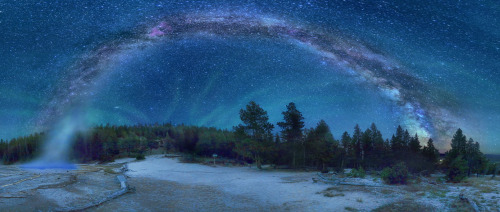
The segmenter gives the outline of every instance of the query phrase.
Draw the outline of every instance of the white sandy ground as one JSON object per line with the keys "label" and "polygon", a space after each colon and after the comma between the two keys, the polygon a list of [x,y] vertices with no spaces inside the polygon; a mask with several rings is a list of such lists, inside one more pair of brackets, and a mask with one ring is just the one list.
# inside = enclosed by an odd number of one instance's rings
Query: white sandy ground
{"label": "white sandy ground", "polygon": [[243,167],[213,167],[199,164],[181,163],[176,159],[166,158],[159,156],[149,156],[146,161],[134,162],[128,164],[129,171],[126,174],[132,178],[149,178],[174,182],[182,184],[210,186],[232,195],[243,196],[258,200],[259,203],[265,205],[276,205],[285,207],[292,210],[296,209],[302,211],[341,211],[348,207],[354,208],[360,210],[370,210],[392,201],[390,198],[386,199],[378,197],[376,193],[358,191],[348,192],[343,192],[344,196],[341,199],[337,198],[326,197],[319,193],[332,186],[324,183],[313,183],[312,178],[317,177],[315,172],[290,172],[263,170],[259,170],[255,168]]}
{"label": "white sandy ground", "polygon": [[[353,184],[374,185],[378,187],[345,185],[334,185],[321,182],[314,183],[312,178],[318,178],[317,172],[300,172],[276,170],[259,170],[254,167],[230,167],[220,166],[214,167],[200,164],[182,163],[177,160],[156,155],[147,157],[145,161],[137,161],[128,163],[129,172],[125,173],[133,179],[148,180],[159,183],[157,187],[161,187],[160,182],[168,182],[188,186],[196,186],[191,190],[183,190],[182,187],[167,184],[175,193],[171,199],[180,201],[184,198],[189,199],[184,202],[197,201],[199,191],[199,196],[221,196],[199,200],[206,208],[197,209],[204,211],[234,211],[234,208],[224,206],[237,206],[244,209],[255,211],[254,207],[242,206],[240,199],[244,199],[252,205],[258,205],[257,210],[278,211],[368,211],[382,207],[382,212],[390,208],[397,211],[408,211],[412,210],[423,211],[456,211],[465,207],[457,205],[459,193],[463,193],[470,199],[479,205],[481,211],[500,211],[500,181],[487,176],[478,178],[472,177],[462,183],[456,184],[436,182],[439,176],[434,176],[430,178],[420,178],[421,182],[413,182],[408,185],[384,185],[379,178],[367,175],[364,179],[356,178],[339,178],[345,182]],[[159,195],[170,195],[167,193],[161,193],[161,188],[157,188]],[[217,201],[214,207],[210,203],[211,199]],[[175,209],[184,209],[177,206],[171,206]],[[206,187],[213,189],[208,191],[203,190]],[[185,209],[182,211],[189,211],[193,209]]]}
{"label": "white sandy ground", "polygon": [[166,158],[161,155],[153,155],[140,162],[130,158],[120,159],[113,163],[105,164],[81,164],[77,170],[62,171],[58,170],[24,170],[17,166],[0,166],[0,211],[51,211],[85,205],[100,200],[121,187],[116,178],[124,164],[130,169],[125,174],[129,176],[128,180],[129,186],[135,188],[134,192],[126,194],[89,210],[90,211],[244,211],[368,211],[379,208],[380,211],[455,211],[464,207],[456,206],[459,194],[464,193],[479,206],[481,211],[500,211],[500,176],[493,179],[489,176],[468,178],[465,182],[455,184],[439,182],[438,178],[443,175],[415,179],[408,185],[384,185],[379,178],[368,175],[363,179],[336,177],[341,181],[352,184],[374,185],[379,187],[328,184],[321,182],[314,183],[312,178],[318,178],[317,172],[306,172],[275,170],[259,170],[254,167],[235,167],[219,166],[215,167],[199,164],[181,163],[174,159]]}

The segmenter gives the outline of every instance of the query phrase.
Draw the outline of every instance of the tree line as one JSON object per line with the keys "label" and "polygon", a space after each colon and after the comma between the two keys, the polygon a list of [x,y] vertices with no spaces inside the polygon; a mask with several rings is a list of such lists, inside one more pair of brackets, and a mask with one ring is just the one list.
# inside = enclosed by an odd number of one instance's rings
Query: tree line
{"label": "tree line", "polygon": [[[479,143],[471,139],[467,140],[459,128],[451,140],[451,149],[447,152],[443,162],[439,164],[439,152],[434,146],[432,139],[427,140],[425,146],[421,146],[421,142],[417,134],[413,135],[399,125],[390,139],[384,139],[374,122],[364,131],[356,124],[352,133],[344,132],[339,139],[334,138],[327,123],[322,119],[314,128],[305,128],[304,118],[293,102],[288,104],[282,114],[284,119],[276,124],[279,132],[275,134],[275,125],[269,122],[268,113],[256,103],[252,101],[238,112],[242,123],[230,130],[205,127],[165,124],[123,126],[105,125],[97,126],[86,132],[80,132],[75,135],[72,142],[72,160],[80,162],[98,161],[107,162],[119,157],[134,157],[162,147],[167,152],[180,152],[188,155],[209,157],[215,153],[223,157],[254,163],[260,168],[264,164],[294,168],[314,168],[325,172],[331,169],[340,170],[347,168],[379,170],[403,162],[411,173],[430,173],[439,168],[445,170],[453,179],[492,171],[493,167],[479,150]],[[46,137],[46,133],[36,133],[28,136],[16,138],[9,141],[0,140],[0,155],[4,164],[11,164],[21,161],[27,161],[36,157]]]}
{"label": "tree line", "polygon": [[325,121],[321,120],[314,128],[305,129],[304,118],[293,102],[286,106],[286,111],[282,112],[283,121],[277,123],[281,132],[273,136],[272,132],[274,125],[269,123],[267,112],[254,102],[250,102],[245,109],[240,109],[240,119],[244,122],[233,129],[237,140],[235,151],[240,155],[253,160],[259,167],[263,162],[281,165],[287,165],[293,168],[304,167],[314,167],[326,172],[329,166],[337,169],[350,168],[365,168],[378,170],[400,162],[405,162],[413,173],[426,170],[433,171],[436,167],[440,154],[433,144],[433,140],[429,139],[426,146],[422,148],[417,134],[411,137],[408,131],[399,126],[391,139],[384,139],[374,122],[368,129],[363,131],[356,124],[352,135],[345,131],[339,140],[335,139]]}

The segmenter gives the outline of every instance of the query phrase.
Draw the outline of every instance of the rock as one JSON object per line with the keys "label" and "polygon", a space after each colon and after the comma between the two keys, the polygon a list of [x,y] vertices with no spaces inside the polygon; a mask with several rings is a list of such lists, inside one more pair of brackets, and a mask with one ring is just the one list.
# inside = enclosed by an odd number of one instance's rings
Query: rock
{"label": "rock", "polygon": [[459,195],[459,199],[462,201],[466,201],[467,199],[463,193],[460,193]]}

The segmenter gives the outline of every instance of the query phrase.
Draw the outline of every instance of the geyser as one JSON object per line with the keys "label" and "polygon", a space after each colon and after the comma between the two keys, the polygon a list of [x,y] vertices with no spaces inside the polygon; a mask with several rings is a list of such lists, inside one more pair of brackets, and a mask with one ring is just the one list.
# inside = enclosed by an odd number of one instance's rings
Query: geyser
{"label": "geyser", "polygon": [[82,131],[86,129],[85,125],[86,121],[82,117],[82,113],[73,111],[58,122],[50,131],[48,138],[45,142],[40,157],[34,161],[23,165],[20,167],[32,169],[77,169],[76,165],[70,162],[70,158],[71,146],[74,136],[77,131]]}

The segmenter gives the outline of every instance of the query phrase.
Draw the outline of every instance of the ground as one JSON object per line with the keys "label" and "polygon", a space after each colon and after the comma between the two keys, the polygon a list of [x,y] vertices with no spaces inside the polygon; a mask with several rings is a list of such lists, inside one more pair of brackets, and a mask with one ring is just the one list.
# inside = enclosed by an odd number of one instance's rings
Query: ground
{"label": "ground", "polygon": [[[316,172],[303,172],[276,170],[259,170],[254,167],[249,167],[222,165],[213,166],[190,163],[182,163],[174,158],[167,158],[160,155],[153,155],[142,161],[136,161],[132,159],[124,159],[108,164],[95,164],[79,165],[79,170],[65,171],[48,170],[44,171],[23,170],[17,166],[0,166],[0,210],[33,211],[70,210],[80,208],[103,199],[121,188],[116,176],[120,174],[127,176],[129,187],[133,188],[131,192],[87,210],[92,211],[162,211],[166,210],[199,211],[363,211],[466,211],[474,209],[469,204],[459,199],[460,193],[478,205],[481,211],[498,211],[500,195],[500,182],[497,178],[485,177],[472,177],[463,183],[455,184],[444,183],[439,180],[442,176],[436,175],[426,178],[416,178],[408,185],[386,185],[378,178],[368,174],[364,179],[333,175],[325,175],[323,181]],[[324,179],[333,180],[342,184],[325,183]]]}

